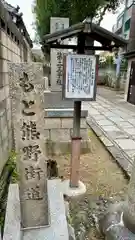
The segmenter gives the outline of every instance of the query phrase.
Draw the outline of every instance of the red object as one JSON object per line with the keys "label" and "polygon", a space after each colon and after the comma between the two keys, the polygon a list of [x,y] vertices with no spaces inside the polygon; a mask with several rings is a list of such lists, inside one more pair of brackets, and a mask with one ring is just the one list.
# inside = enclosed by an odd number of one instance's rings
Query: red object
{"label": "red object", "polygon": [[81,139],[83,138],[77,137],[73,137],[72,140],[72,147],[71,162],[70,177],[70,187],[73,188],[77,188],[79,184],[79,175],[80,163],[80,159],[81,143]]}

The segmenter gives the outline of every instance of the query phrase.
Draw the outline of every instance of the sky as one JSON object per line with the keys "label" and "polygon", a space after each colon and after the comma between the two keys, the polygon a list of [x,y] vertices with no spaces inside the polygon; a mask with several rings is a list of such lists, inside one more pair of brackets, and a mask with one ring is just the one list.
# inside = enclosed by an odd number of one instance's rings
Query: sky
{"label": "sky", "polygon": [[[34,30],[32,26],[32,24],[34,21],[33,15],[32,12],[32,8],[33,0],[7,0],[8,3],[14,6],[20,5],[20,12],[24,13],[23,14],[23,17],[27,30],[28,31],[30,35],[32,40],[34,39]],[[117,14],[106,13],[106,14],[101,24],[102,27],[106,28],[106,29],[111,31],[112,30],[112,26],[116,23],[116,20],[118,15],[122,10],[122,8],[118,10]]]}

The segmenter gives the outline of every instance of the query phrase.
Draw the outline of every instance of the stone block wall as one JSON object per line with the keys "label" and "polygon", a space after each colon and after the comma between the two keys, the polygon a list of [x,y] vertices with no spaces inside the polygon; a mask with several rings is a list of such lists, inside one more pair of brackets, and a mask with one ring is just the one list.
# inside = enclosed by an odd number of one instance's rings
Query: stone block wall
{"label": "stone block wall", "polygon": [[11,150],[12,142],[11,120],[11,104],[9,96],[9,91],[8,70],[8,62],[11,61],[20,62],[20,51],[18,46],[3,29],[1,29],[0,34],[0,174],[8,158],[10,150]]}
{"label": "stone block wall", "polygon": [[[117,78],[116,77],[116,71],[115,69],[103,68],[99,68],[98,75],[98,84],[101,85],[99,84],[107,85],[109,87],[114,88],[116,85]],[[119,82],[120,80],[120,90],[124,90],[126,82],[126,71],[121,71],[120,78]]]}
{"label": "stone block wall", "polygon": [[[59,117],[53,118],[55,117],[51,118],[47,117],[45,119],[45,127],[46,131],[48,129],[60,129],[58,128],[65,129],[72,129],[73,127],[73,118],[57,118]],[[81,128],[87,128],[86,120],[85,118],[81,118]]]}
{"label": "stone block wall", "polygon": [[[47,117],[49,118],[45,118],[45,142],[46,152],[48,156],[55,155],[59,155],[67,153],[71,153],[71,139],[73,132],[73,118],[57,118],[59,117],[53,118],[55,117],[51,118]],[[81,154],[86,153],[90,151],[90,147],[89,142],[86,120],[85,118],[81,118],[81,129],[80,134],[82,138],[81,150]]]}

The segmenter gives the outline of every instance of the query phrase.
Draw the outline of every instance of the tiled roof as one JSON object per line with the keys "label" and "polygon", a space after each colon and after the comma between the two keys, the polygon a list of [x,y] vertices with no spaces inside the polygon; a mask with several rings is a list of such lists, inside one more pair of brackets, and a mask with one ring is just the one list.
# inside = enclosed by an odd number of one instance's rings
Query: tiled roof
{"label": "tiled roof", "polygon": [[[24,23],[22,16],[24,14],[20,13],[19,12],[20,8],[19,6],[15,7],[8,3],[4,0],[1,0],[2,4],[3,4],[5,9],[8,11],[12,18],[14,17],[12,16],[15,16],[17,20],[16,23],[17,29],[18,27],[20,31],[20,28],[23,29],[24,34],[26,39],[31,47],[33,47],[32,41],[28,32]],[[19,25],[18,23],[19,21]]]}

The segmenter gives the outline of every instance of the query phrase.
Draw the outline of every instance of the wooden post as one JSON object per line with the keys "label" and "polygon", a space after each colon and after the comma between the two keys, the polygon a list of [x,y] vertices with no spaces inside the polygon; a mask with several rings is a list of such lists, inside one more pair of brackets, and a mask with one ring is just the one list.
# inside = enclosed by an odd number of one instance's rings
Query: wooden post
{"label": "wooden post", "polygon": [[[81,112],[81,101],[75,101],[74,104],[74,111],[73,128],[72,144],[71,157],[71,164],[70,187],[73,188],[77,188],[78,186],[79,181],[79,177],[80,159],[80,155],[81,141],[80,130]],[[81,34],[78,37],[78,54],[84,54],[85,40],[85,36]]]}

